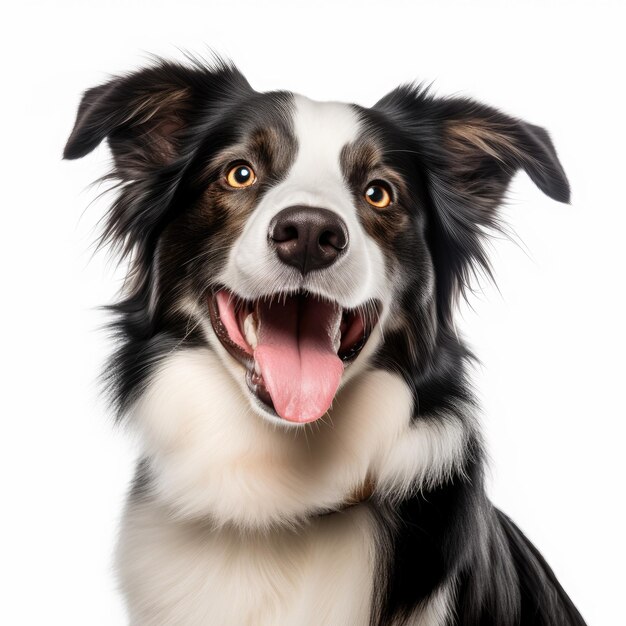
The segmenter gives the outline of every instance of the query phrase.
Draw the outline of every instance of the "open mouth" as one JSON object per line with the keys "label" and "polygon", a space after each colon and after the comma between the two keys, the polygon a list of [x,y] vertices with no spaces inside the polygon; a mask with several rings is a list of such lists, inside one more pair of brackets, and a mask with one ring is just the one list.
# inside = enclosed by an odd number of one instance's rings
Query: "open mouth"
{"label": "open mouth", "polygon": [[371,302],[365,307],[345,309],[336,303],[302,292],[294,294],[277,294],[254,301],[243,299],[224,289],[219,289],[209,296],[209,310],[212,326],[218,338],[231,355],[247,368],[246,381],[250,390],[267,410],[288,421],[300,423],[310,422],[320,418],[329,410],[345,369],[356,357],[365,345],[378,319],[377,305]]}

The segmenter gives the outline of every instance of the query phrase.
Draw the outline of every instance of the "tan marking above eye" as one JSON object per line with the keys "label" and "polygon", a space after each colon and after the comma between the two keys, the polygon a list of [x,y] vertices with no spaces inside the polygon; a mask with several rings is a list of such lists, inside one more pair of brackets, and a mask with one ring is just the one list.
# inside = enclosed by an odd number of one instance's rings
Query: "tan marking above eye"
{"label": "tan marking above eye", "polygon": [[228,171],[226,178],[226,182],[230,187],[238,189],[249,187],[256,182],[256,175],[252,167],[247,163],[241,162],[231,167]]}
{"label": "tan marking above eye", "polygon": [[378,209],[383,209],[387,207],[391,204],[392,200],[390,192],[384,183],[376,182],[368,185],[364,193],[364,196],[367,202],[372,206]]}

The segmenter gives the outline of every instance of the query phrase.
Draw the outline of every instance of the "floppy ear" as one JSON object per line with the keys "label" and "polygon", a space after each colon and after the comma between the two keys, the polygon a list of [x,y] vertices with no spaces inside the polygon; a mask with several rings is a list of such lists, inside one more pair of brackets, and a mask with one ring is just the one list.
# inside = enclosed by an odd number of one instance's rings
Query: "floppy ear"
{"label": "floppy ear", "polygon": [[151,302],[154,288],[152,277],[157,239],[170,216],[180,180],[215,116],[236,99],[254,93],[244,77],[234,66],[219,60],[212,66],[205,66],[199,61],[192,61],[188,66],[159,60],[151,67],[120,77],[85,92],[77,114],[75,125],[65,147],[64,158],[75,159],[87,155],[106,138],[114,158],[114,168],[110,177],[124,182],[123,192],[117,195],[106,216],[100,243],[111,243],[122,256],[130,259],[129,290],[134,295],[125,303],[133,310],[143,311],[145,302]]}
{"label": "floppy ear", "polygon": [[445,162],[447,183],[468,200],[478,203],[486,209],[493,209],[499,204],[514,173],[519,169],[523,169],[542,192],[554,199],[563,202],[569,202],[570,192],[569,185],[550,138],[543,128],[509,117],[493,109],[465,100],[450,100],[442,108],[442,155]]}
{"label": "floppy ear", "polygon": [[435,98],[420,87],[399,87],[374,106],[394,119],[420,160],[429,183],[428,196],[433,206],[432,217],[434,224],[430,235],[438,281],[439,310],[445,319],[449,320],[456,297],[468,284],[477,266],[491,274],[484,246],[485,231],[499,228],[497,210],[514,174],[521,169],[525,171],[541,191],[557,201],[569,202],[570,190],[568,182],[549,135],[544,129],[506,115],[495,109],[464,98]]}
{"label": "floppy ear", "polygon": [[197,115],[218,98],[225,98],[229,93],[251,90],[245,78],[233,67],[221,62],[214,68],[187,66],[160,60],[156,65],[122,77],[117,77],[84,93],[77,115],[75,125],[65,147],[63,156],[67,159],[75,159],[87,155],[106,138],[114,157],[117,175],[123,179],[131,178],[144,169],[166,165],[178,156],[181,136],[194,120],[193,116]]}

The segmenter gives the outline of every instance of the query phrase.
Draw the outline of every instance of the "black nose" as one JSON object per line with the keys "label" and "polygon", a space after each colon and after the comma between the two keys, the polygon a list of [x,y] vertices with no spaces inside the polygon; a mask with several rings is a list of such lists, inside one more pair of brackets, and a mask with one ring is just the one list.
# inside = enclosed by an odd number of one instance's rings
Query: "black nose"
{"label": "black nose", "polygon": [[273,244],[280,259],[285,263],[297,267],[303,275],[312,270],[325,268],[331,265],[348,248],[348,235],[347,228],[343,220],[334,212],[326,209],[304,206],[293,206],[282,210],[272,220],[269,227],[269,239]]}

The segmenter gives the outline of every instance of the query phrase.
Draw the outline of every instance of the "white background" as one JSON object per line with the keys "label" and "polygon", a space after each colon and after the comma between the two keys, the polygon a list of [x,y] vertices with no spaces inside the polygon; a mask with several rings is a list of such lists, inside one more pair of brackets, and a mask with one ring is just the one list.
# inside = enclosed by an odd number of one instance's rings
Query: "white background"
{"label": "white background", "polygon": [[0,624],[121,625],[125,622],[110,566],[120,508],[132,472],[133,450],[123,433],[113,428],[104,402],[98,398],[96,378],[110,345],[100,328],[107,318],[97,307],[112,300],[123,272],[104,253],[92,254],[98,223],[110,198],[89,205],[98,192],[87,185],[107,170],[109,157],[104,147],[78,163],[59,160],[82,90],[104,81],[108,74],[140,67],[150,53],[181,58],[178,48],[206,54],[208,45],[235,61],[258,90],[289,89],[320,99],[340,99],[370,105],[399,83],[415,79],[434,81],[438,93],[471,95],[549,129],[573,187],[571,207],[546,199],[522,174],[515,179],[505,213],[519,241],[494,240],[493,256],[499,290],[486,283],[459,319],[459,326],[483,361],[474,378],[484,407],[483,421],[490,454],[490,492],[496,504],[511,515],[539,547],[591,625],[622,624],[626,522],[624,504],[624,284],[625,177],[624,14],[617,2],[369,2],[221,2],[159,1],[22,2],[3,12],[1,46],[2,229],[0,243],[2,358],[0,454],[1,497]]}

